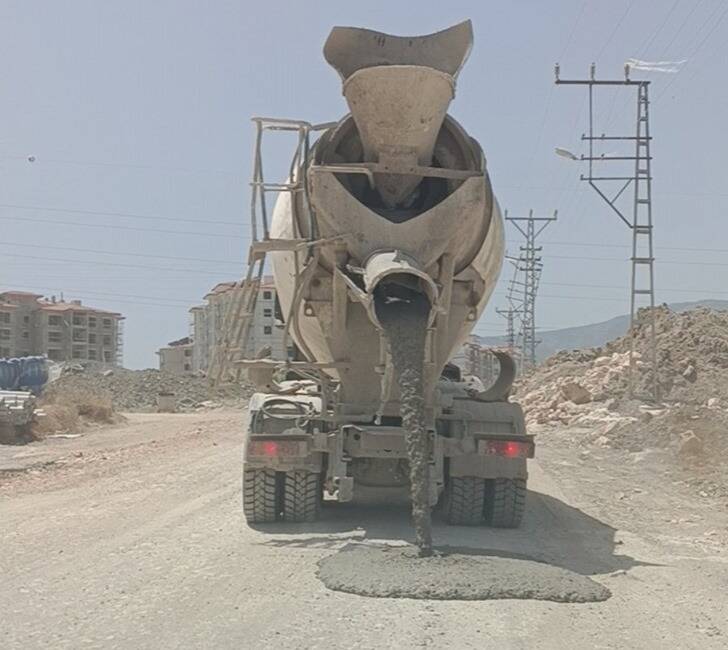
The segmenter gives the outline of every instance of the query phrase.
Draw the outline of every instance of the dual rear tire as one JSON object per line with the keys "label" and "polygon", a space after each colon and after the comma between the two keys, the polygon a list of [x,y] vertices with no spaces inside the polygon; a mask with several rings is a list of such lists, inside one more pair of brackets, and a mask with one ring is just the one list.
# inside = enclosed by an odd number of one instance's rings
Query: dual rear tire
{"label": "dual rear tire", "polygon": [[525,511],[526,497],[526,480],[502,478],[486,479],[474,477],[449,477],[443,512],[449,524],[456,525],[474,526],[483,524],[498,528],[516,528],[520,526]]}
{"label": "dual rear tire", "polygon": [[277,472],[271,469],[250,469],[243,472],[243,506],[245,517],[249,523],[271,523],[279,521],[294,522],[312,522],[319,518],[322,496],[322,487],[320,474],[306,471]]}
{"label": "dual rear tire", "polygon": [[[243,471],[243,505],[245,517],[249,523],[271,523],[281,521],[295,523],[314,522],[319,517],[323,494],[320,474],[301,470],[286,472],[277,472],[271,469],[253,469]],[[465,526],[487,525],[498,528],[516,528],[520,526],[526,506],[526,479],[485,479],[474,477],[450,477],[444,503],[444,516],[449,524]]]}

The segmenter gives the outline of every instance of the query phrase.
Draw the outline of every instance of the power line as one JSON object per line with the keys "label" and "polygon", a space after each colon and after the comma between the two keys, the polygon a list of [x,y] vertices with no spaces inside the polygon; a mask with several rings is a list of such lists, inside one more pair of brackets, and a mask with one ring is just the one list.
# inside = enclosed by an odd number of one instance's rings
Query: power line
{"label": "power line", "polygon": [[[96,166],[118,168],[125,168],[155,170],[168,171],[197,174],[210,174],[225,175],[239,177],[241,173],[223,169],[201,169],[155,165],[101,161],[84,161],[76,160],[47,158],[37,155],[33,155],[33,164],[39,164],[47,163],[56,164],[65,164],[79,166]],[[28,161],[29,155],[5,155],[0,158],[11,160],[19,160]]]}
{"label": "power line", "polygon": [[[660,258],[660,264],[677,265],[702,266],[717,266],[721,267],[728,266],[728,263],[712,262],[695,262],[689,261],[667,260]],[[618,261],[623,262],[627,258],[584,257],[569,256],[549,255],[549,258],[574,260],[589,261]]]}
{"label": "power line", "polygon": [[169,235],[176,235],[202,237],[206,237],[247,240],[249,238],[238,235],[206,232],[196,232],[146,228],[106,224],[100,224],[80,222],[75,222],[21,217],[6,217],[0,216],[0,220],[16,222],[24,222],[66,226],[71,226],[87,228],[95,228],[142,232],[151,232]]}
{"label": "power line", "polygon": [[31,244],[2,241],[0,245],[27,248],[34,248],[69,251],[108,255],[139,257],[157,259],[162,259],[189,262],[199,262],[240,266],[244,263],[243,262],[230,260],[202,258],[194,258],[179,256],[167,256],[163,255],[126,252],[111,251],[99,249],[56,246],[41,244]]}
{"label": "power line", "polygon": [[[601,248],[616,248],[629,249],[629,245],[583,242],[545,241],[544,243],[549,245],[564,246],[592,247]],[[728,249],[722,248],[682,247],[660,246],[660,250],[667,250],[689,252],[705,252],[728,253]],[[512,240],[507,243],[517,243]]]}
{"label": "power line", "polygon": [[[728,13],[728,5],[726,5],[723,11],[715,21],[712,27],[705,35],[698,45],[690,54],[686,65],[690,65],[695,56],[720,25]],[[660,99],[667,91],[680,77],[676,75],[661,91],[656,97],[655,102],[659,101]],[[717,13],[715,12],[710,16],[709,20]],[[695,73],[694,73],[688,78],[692,78]]]}
{"label": "power line", "polygon": [[[677,37],[683,30],[694,13],[705,0],[698,0],[693,6],[683,20],[683,21],[675,33],[666,46],[664,46],[663,50],[666,56],[671,46],[675,41]],[[606,123],[606,129],[611,128],[613,117],[610,115]],[[623,104],[621,108],[620,113],[629,105],[629,98]],[[706,22],[696,31],[700,31],[708,23]],[[709,20],[715,12],[707,19]],[[663,192],[663,194],[667,194],[667,192]],[[672,83],[673,79],[670,83]]]}
{"label": "power line", "polygon": [[187,273],[202,275],[211,275],[219,277],[221,272],[209,270],[201,270],[178,268],[161,267],[113,262],[103,262],[92,260],[78,260],[63,258],[57,258],[41,256],[23,255],[8,254],[3,257],[19,257],[25,259],[30,259],[48,261],[63,262],[73,264],[84,264],[102,266],[106,267],[111,266],[125,268],[131,268],[146,269],[155,271]]}
{"label": "power line", "polygon": [[34,211],[59,212],[61,213],[82,214],[93,216],[108,216],[120,218],[125,218],[179,222],[224,225],[239,227],[243,225],[249,225],[249,223],[242,220],[236,221],[213,220],[162,216],[133,213],[72,208],[64,208],[48,206],[40,206],[0,203],[0,207],[4,208]]}
{"label": "power line", "polygon": [[152,296],[111,292],[101,292],[93,290],[63,287],[44,285],[35,285],[22,283],[22,287],[39,290],[62,293],[69,293],[107,297],[114,297],[132,298],[153,301],[165,301],[177,303],[181,305],[188,305],[195,302],[194,300],[189,300],[181,298],[177,299],[164,296]]}
{"label": "power line", "polygon": [[664,47],[663,50],[666,54],[667,53],[679,34],[680,34],[685,27],[687,23],[692,16],[699,7],[703,4],[704,0],[699,0],[695,2],[691,9],[685,17],[683,21],[678,29],[673,36]]}
{"label": "power line", "polygon": [[597,54],[594,60],[598,60],[605,51],[611,42],[634,5],[636,0],[631,0],[628,5],[623,14],[614,27],[612,31],[607,40]]}
{"label": "power line", "polygon": [[652,44],[660,33],[665,27],[669,20],[669,19],[679,4],[680,0],[674,0],[673,4],[668,11],[667,11],[663,20],[659,27],[655,30],[650,38],[640,51],[638,58],[644,57]]}
{"label": "power line", "polygon": [[[546,282],[541,282],[541,284],[552,286],[574,287],[604,289],[623,290],[625,286],[588,284],[576,283]],[[661,290],[665,293],[675,292],[680,293],[703,294],[704,289],[698,289],[676,288],[671,287],[671,288]],[[714,290],[710,290],[711,293],[728,295],[728,291]]]}

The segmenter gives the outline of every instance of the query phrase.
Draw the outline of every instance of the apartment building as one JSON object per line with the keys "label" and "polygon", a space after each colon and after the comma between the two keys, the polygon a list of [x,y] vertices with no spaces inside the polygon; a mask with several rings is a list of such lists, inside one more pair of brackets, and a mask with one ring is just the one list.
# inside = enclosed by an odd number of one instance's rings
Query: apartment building
{"label": "apartment building", "polygon": [[[210,365],[215,348],[220,339],[224,316],[232,295],[235,282],[222,282],[214,286],[204,297],[204,303],[193,307],[189,310],[190,323],[191,372],[206,372]],[[291,351],[284,350],[282,320],[275,287],[272,277],[265,275],[259,289],[253,321],[247,343],[246,356],[253,357],[266,346],[270,346],[272,359],[284,359]],[[187,352],[181,353],[173,343],[159,350],[161,370],[163,362],[169,372],[183,373],[190,371],[184,367],[190,362]]]}
{"label": "apartment building", "polygon": [[190,337],[183,337],[185,338],[168,343],[168,345],[160,349],[157,353],[160,357],[159,362],[159,369],[162,371],[177,374],[186,374],[194,372],[193,364],[192,360],[193,356],[193,345]]}
{"label": "apartment building", "polygon": [[54,361],[97,361],[113,365],[121,365],[123,358],[123,317],[120,313],[97,309],[83,304],[80,300],[60,301],[54,298],[46,299],[40,294],[18,291],[0,292],[0,357],[13,357],[33,355],[43,355]]}

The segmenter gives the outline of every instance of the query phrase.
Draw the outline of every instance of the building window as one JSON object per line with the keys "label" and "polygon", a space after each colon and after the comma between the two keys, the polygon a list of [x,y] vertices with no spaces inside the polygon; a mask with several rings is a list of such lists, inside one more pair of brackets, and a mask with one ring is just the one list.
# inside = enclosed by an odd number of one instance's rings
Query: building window
{"label": "building window", "polygon": [[110,346],[111,344],[111,336],[107,335],[103,336],[103,345],[106,346]]}
{"label": "building window", "polygon": [[263,311],[263,316],[266,317],[271,317],[272,315],[272,309],[270,308],[265,308]]}
{"label": "building window", "polygon": [[60,332],[56,332],[50,331],[52,332],[48,332],[48,341],[51,342],[61,342],[62,338],[62,337]]}
{"label": "building window", "polygon": [[63,358],[62,351],[58,349],[49,349],[47,354],[49,359],[54,360],[62,360]]}
{"label": "building window", "polygon": [[90,349],[88,351],[88,359],[92,360],[96,360],[97,358],[96,350]]}
{"label": "building window", "polygon": [[0,312],[0,323],[10,324],[11,320],[11,314],[8,312]]}
{"label": "building window", "polygon": [[97,321],[96,317],[92,316],[88,316],[88,324],[89,328],[95,328],[97,325]]}
{"label": "building window", "polygon": [[11,337],[11,330],[7,329],[4,329],[0,330],[0,339],[5,340],[9,340]]}
{"label": "building window", "polygon": [[22,333],[22,338],[24,339],[28,339],[29,337],[29,332],[28,330],[24,330]]}
{"label": "building window", "polygon": [[184,352],[184,356],[187,357],[191,357],[192,355],[192,350],[190,349],[186,349]]}
{"label": "building window", "polygon": [[267,290],[263,291],[263,299],[266,300],[270,300],[272,297],[272,292]]}
{"label": "building window", "polygon": [[95,344],[96,342],[96,334],[92,333],[89,333],[88,338],[89,345],[90,344]]}
{"label": "building window", "polygon": [[112,360],[112,355],[110,351],[104,351],[104,361],[107,362],[111,362]]}
{"label": "building window", "polygon": [[84,324],[84,320],[83,316],[79,315],[74,315],[73,317],[73,321],[72,321],[74,326],[80,326]]}
{"label": "building window", "polygon": [[9,357],[10,355],[10,348],[4,347],[0,347],[0,357]]}
{"label": "building window", "polygon": [[185,363],[184,366],[184,370],[187,371],[191,370],[191,365],[189,363]]}
{"label": "building window", "polygon": [[265,335],[271,335],[272,333],[272,327],[270,326],[264,326],[263,330]]}
{"label": "building window", "polygon": [[72,353],[72,357],[75,359],[80,359],[84,358],[83,355],[83,350],[78,349],[74,349]]}
{"label": "building window", "polygon": [[49,315],[48,318],[48,325],[51,326],[59,326],[62,324],[62,320],[60,316],[58,315]]}
{"label": "building window", "polygon": [[25,324],[29,324],[30,320],[30,319],[29,315],[24,315],[23,319],[23,323]]}
{"label": "building window", "polygon": [[109,329],[107,328],[111,328],[112,321],[111,318],[104,318],[102,322],[103,322],[103,327]]}

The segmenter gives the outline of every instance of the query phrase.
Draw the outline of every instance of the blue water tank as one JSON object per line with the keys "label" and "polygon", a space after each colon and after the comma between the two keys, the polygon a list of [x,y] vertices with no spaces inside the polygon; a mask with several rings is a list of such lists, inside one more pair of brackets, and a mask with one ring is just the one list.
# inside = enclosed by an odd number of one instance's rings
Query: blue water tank
{"label": "blue water tank", "polygon": [[25,357],[20,359],[20,371],[18,381],[19,386],[37,389],[44,385],[48,380],[48,371],[46,359],[40,356],[34,356],[30,357]]}
{"label": "blue water tank", "polygon": [[13,390],[17,389],[21,365],[19,359],[12,358],[14,359],[4,359],[0,360],[0,388],[6,390]]}

